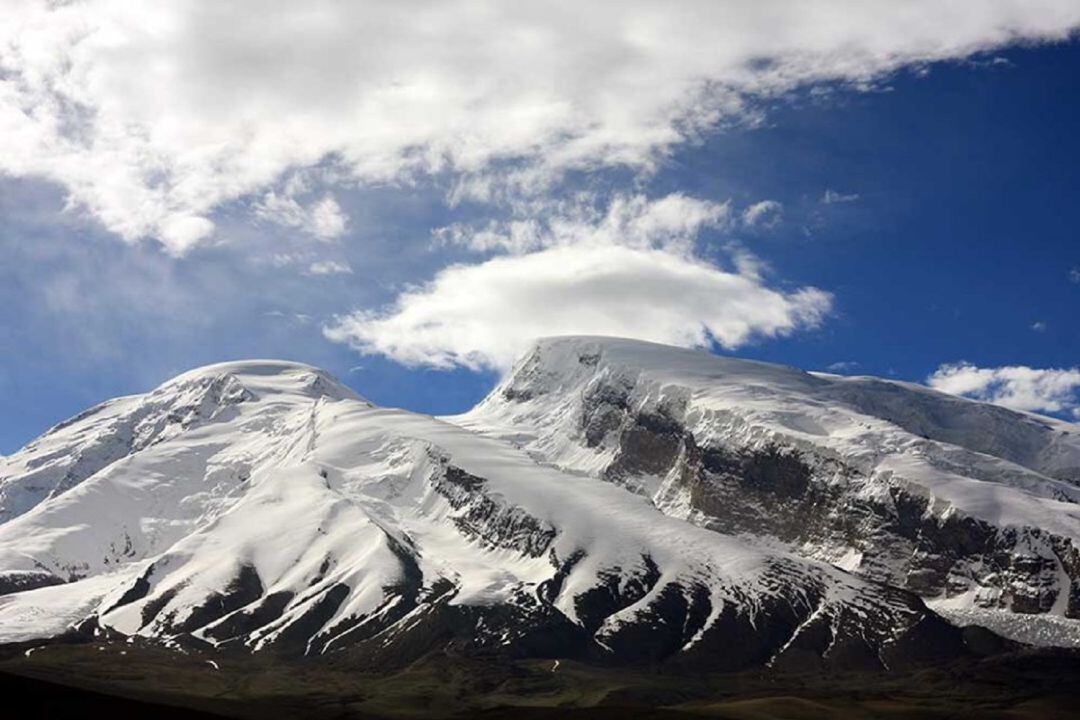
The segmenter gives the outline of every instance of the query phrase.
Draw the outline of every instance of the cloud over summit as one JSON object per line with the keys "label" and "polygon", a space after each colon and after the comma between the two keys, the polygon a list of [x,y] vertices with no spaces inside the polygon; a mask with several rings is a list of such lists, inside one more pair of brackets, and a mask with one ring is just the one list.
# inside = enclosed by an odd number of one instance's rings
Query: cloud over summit
{"label": "cloud over summit", "polygon": [[326,329],[327,338],[349,344],[364,354],[381,354],[406,365],[507,369],[536,336],[586,334],[622,336],[697,348],[714,342],[735,349],[757,337],[773,337],[816,326],[831,309],[832,295],[813,287],[785,290],[769,286],[759,262],[744,249],[733,248],[727,253],[730,267],[723,267],[696,255],[697,233],[724,223],[728,207],[675,194],[651,201],[642,196],[614,198],[606,213],[550,218],[546,225],[530,227],[529,241],[522,247],[512,230],[506,235],[487,229],[455,228],[454,240],[467,246],[510,251],[475,264],[455,264],[440,271],[429,282],[407,289],[381,311],[366,310],[340,317]]}

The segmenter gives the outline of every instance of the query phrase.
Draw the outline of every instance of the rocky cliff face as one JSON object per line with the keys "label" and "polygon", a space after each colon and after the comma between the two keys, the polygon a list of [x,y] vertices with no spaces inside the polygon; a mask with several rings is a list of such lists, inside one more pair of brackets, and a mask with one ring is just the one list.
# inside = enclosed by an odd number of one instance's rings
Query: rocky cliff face
{"label": "rocky cliff face", "polygon": [[1080,433],[1074,425],[951,397],[924,388],[868,378],[843,378],[634,342],[594,338],[567,338],[541,342],[476,410],[454,420],[471,429],[518,444],[539,461],[604,480],[644,496],[664,513],[715,531],[767,543],[915,593],[946,610],[978,609],[1061,618],[1080,618],[1080,509],[1076,475]]}

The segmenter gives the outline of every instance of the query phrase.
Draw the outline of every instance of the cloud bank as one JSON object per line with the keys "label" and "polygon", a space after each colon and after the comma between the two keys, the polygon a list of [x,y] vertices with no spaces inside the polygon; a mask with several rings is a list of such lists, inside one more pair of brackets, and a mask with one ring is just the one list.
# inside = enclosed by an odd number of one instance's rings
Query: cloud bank
{"label": "cloud bank", "polygon": [[942,365],[926,381],[931,387],[946,392],[990,402],[1017,410],[1071,415],[1080,419],[1080,368],[1062,369],[1038,369],[1025,366],[1009,366],[994,368],[981,368],[966,362]]}
{"label": "cloud bank", "polygon": [[[260,214],[326,240],[343,233],[347,222],[325,193],[333,187],[359,183],[406,183],[448,173],[475,196],[491,191],[490,173],[512,168],[516,189],[542,187],[567,170],[621,165],[648,172],[676,145],[723,123],[756,118],[756,101],[820,80],[862,84],[907,64],[962,57],[1013,42],[1062,39],[1080,24],[1080,6],[1073,0],[911,0],[907,2],[656,0],[521,3],[460,0],[332,0],[237,2],[182,0],[153,4],[114,0],[0,0],[0,174],[45,178],[65,188],[70,206],[86,211],[127,242],[153,237],[176,255],[213,236],[216,212],[231,201],[250,198]],[[315,204],[303,205],[282,191],[292,172],[311,170],[318,182]]]}

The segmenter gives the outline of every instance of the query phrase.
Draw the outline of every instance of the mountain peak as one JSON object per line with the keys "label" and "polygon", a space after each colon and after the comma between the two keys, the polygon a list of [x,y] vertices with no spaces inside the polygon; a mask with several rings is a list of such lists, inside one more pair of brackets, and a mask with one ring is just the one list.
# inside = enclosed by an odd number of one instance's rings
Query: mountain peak
{"label": "mountain peak", "polygon": [[[1080,482],[1080,428],[1075,424],[948,394],[918,384],[868,376],[846,376],[809,372],[793,367],[643,341],[597,336],[564,336],[539,339],[488,397],[468,415],[505,412],[499,408],[509,400],[520,414],[521,403],[545,395],[571,399],[604,386],[634,388],[664,395],[668,403],[686,405],[692,397],[694,406],[752,414],[760,423],[808,442],[844,442],[869,433],[898,433],[912,440],[937,441],[1019,465],[1055,479]],[[534,403],[533,411],[544,403]]]}
{"label": "mountain peak", "polygon": [[144,394],[128,396],[104,402],[57,425],[19,451],[0,460],[0,522],[21,515],[47,499],[57,497],[110,466],[147,449],[215,422],[224,422],[238,414],[240,406],[282,405],[304,409],[321,400],[367,402],[324,370],[302,363],[272,360],[247,360],[212,364],[182,373]]}
{"label": "mountain peak", "polygon": [[792,551],[838,564],[857,573],[916,590],[927,599],[969,612],[993,607],[1080,617],[1080,429],[1069,423],[949,395],[922,386],[871,377],[845,377],[630,340],[596,337],[570,337],[539,340],[498,387],[473,410],[452,420],[468,428],[516,444],[538,460],[564,470],[603,479],[647,498],[665,512],[721,531],[770,536],[788,544]]}
{"label": "mountain peak", "polygon": [[241,386],[255,395],[272,394],[291,394],[317,398],[363,400],[360,396],[329,373],[312,365],[291,361],[260,359],[253,359],[216,363],[192,369],[165,382],[150,394],[172,392],[179,387],[204,384],[215,379],[231,377]]}
{"label": "mountain peak", "polygon": [[823,383],[819,378],[795,367],[714,354],[703,350],[680,347],[640,340],[603,336],[553,336],[537,340],[528,352],[523,354],[502,384],[502,388],[531,385],[533,390],[543,389],[536,383],[544,379],[562,384],[593,373],[599,368],[609,372],[644,375],[660,380],[687,381],[702,383],[722,379],[726,382],[767,382],[790,391],[816,387]]}

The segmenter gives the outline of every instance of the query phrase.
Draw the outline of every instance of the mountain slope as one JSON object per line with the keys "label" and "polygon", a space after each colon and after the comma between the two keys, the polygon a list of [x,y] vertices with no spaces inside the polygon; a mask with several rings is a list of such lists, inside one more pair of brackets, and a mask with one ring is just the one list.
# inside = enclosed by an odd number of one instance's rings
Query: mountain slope
{"label": "mountain slope", "polygon": [[692,662],[703,667],[883,667],[967,654],[969,634],[944,622],[911,593],[856,577],[832,566],[708,529],[662,512],[650,500],[611,482],[537,462],[511,443],[431,417],[374,407],[316,369],[298,364],[256,361],[212,366],[186,374],[148,394],[110,402],[54,429],[8,459],[0,470],[0,495],[7,518],[0,529],[0,642],[22,642],[72,633],[196,646],[223,652],[342,653],[356,663],[379,666],[409,661],[435,649],[525,656],[573,657],[604,662]]}
{"label": "mountain slope", "polygon": [[1064,619],[1080,617],[1080,486],[1080,429],[1075,425],[947,395],[919,386],[863,377],[842,377],[627,340],[582,337],[542,340],[478,407],[452,421],[475,431],[516,444],[541,463],[615,484],[649,499],[666,514],[723,533],[751,537],[920,594],[942,611],[1002,620],[988,611],[1010,612],[1015,631],[1032,640],[1031,618],[1039,616],[1071,638],[1080,636]]}

